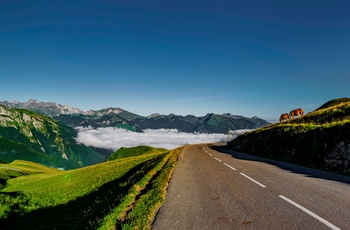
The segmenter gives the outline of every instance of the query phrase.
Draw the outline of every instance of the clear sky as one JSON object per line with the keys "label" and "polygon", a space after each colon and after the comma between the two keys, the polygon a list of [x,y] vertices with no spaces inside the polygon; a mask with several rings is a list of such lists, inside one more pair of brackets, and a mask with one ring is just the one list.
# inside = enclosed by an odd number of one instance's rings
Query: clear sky
{"label": "clear sky", "polygon": [[270,121],[278,119],[280,114],[301,107],[308,113],[331,99],[350,96],[350,0],[224,0],[208,1],[120,0],[0,0],[0,100],[25,102],[30,99],[65,104],[85,110],[118,107],[145,116],[155,113],[185,115],[190,114],[203,116],[207,113],[229,113],[251,117],[257,116]]}

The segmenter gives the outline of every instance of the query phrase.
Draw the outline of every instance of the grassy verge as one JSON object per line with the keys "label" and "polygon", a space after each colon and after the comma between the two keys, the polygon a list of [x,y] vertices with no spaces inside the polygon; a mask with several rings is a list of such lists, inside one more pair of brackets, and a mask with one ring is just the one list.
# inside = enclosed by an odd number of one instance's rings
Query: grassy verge
{"label": "grassy verge", "polygon": [[155,216],[157,211],[164,202],[165,200],[166,190],[171,176],[174,168],[177,161],[178,156],[182,149],[183,148],[179,148],[171,152],[162,164],[160,164],[150,173],[153,174],[147,186],[142,190],[145,190],[136,200],[135,204],[133,208],[127,215],[123,224],[121,225],[123,229],[150,229],[151,224]]}

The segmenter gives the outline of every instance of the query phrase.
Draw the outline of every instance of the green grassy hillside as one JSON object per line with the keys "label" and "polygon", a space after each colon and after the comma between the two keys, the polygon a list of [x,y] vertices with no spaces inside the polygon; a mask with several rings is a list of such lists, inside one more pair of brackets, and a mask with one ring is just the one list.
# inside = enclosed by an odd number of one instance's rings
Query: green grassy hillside
{"label": "green grassy hillside", "polygon": [[240,136],[228,144],[229,148],[240,151],[249,153],[260,156],[312,167],[331,170],[339,173],[350,174],[350,98],[342,98],[327,102],[322,106],[314,111],[309,113],[302,117],[264,127]]}
{"label": "green grassy hillside", "polygon": [[[47,174],[51,173],[60,172],[61,171],[57,169],[44,166],[44,165],[33,162],[21,160],[16,160],[12,162],[7,164],[8,163],[0,163],[0,169],[9,168],[11,168],[15,170],[20,171],[24,173],[24,175],[39,174]],[[3,175],[3,170],[0,174],[0,176]]]}
{"label": "green grassy hillside", "polygon": [[0,157],[3,161],[10,162],[18,159],[35,162],[49,166],[59,168],[71,169],[81,167],[78,163],[72,162],[62,158],[58,156],[46,154],[45,153],[36,151],[21,143],[20,143],[6,139],[0,136],[0,151],[1,155]]}
{"label": "green grassy hillside", "polygon": [[166,149],[162,148],[156,148],[148,146],[137,146],[135,147],[129,147],[131,148],[122,147],[113,153],[109,156],[108,160],[113,160],[118,159],[135,156],[138,156],[142,154],[154,152],[162,152],[167,151]]}
{"label": "green grassy hillside", "polygon": [[[11,179],[7,178],[5,185],[0,192],[0,223],[1,229],[129,229],[148,229],[157,210],[164,201],[166,188],[179,153],[182,149],[176,149],[172,151],[158,151],[145,153],[138,156],[124,158],[78,169],[66,171],[56,170],[21,161],[17,161],[10,164],[0,164],[0,167],[8,167],[0,173],[16,178]],[[21,172],[24,175],[13,175],[6,170]]]}
{"label": "green grassy hillside", "polygon": [[10,109],[4,106],[0,105],[0,160],[11,161],[19,159],[32,161],[54,167],[69,169],[95,164],[104,161],[104,157],[85,145],[79,144],[75,141],[77,134],[76,130],[43,115],[23,109]]}
{"label": "green grassy hillside", "polygon": [[58,172],[59,170],[54,168],[50,168],[33,162],[27,161],[17,160],[10,163],[0,163],[0,189],[7,184],[7,180],[18,177],[27,175],[36,174],[45,174],[49,173]]}
{"label": "green grassy hillside", "polygon": [[345,98],[340,98],[331,100],[327,102],[317,109],[316,110],[316,111],[319,110],[334,106],[336,106],[343,103],[348,103],[350,100],[350,98],[343,97]]}

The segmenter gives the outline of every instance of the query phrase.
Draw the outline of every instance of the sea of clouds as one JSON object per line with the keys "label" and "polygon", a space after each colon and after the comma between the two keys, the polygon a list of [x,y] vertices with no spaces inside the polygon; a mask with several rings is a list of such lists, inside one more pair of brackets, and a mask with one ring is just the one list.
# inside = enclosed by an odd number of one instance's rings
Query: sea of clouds
{"label": "sea of clouds", "polygon": [[[209,143],[216,142],[227,142],[228,138],[228,134],[214,134],[192,133],[181,132],[176,129],[149,129],[145,130],[141,133],[111,127],[92,129],[94,128],[85,128],[79,127],[78,130],[77,142],[89,146],[116,150],[122,147],[132,147],[141,145],[145,145],[154,147],[165,148],[170,150],[187,144]],[[246,129],[244,130],[239,130],[233,131],[230,135],[230,140],[236,137],[240,134],[250,131]]]}

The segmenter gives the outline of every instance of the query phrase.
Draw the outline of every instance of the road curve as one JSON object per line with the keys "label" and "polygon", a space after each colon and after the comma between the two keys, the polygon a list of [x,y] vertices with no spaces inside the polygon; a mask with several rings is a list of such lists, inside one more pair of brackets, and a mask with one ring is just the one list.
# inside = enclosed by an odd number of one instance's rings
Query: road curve
{"label": "road curve", "polygon": [[312,169],[264,159],[227,150],[221,146],[200,144],[186,146],[180,156],[169,185],[165,204],[160,208],[151,229],[153,229],[240,229],[350,229],[350,177],[342,176]]}

